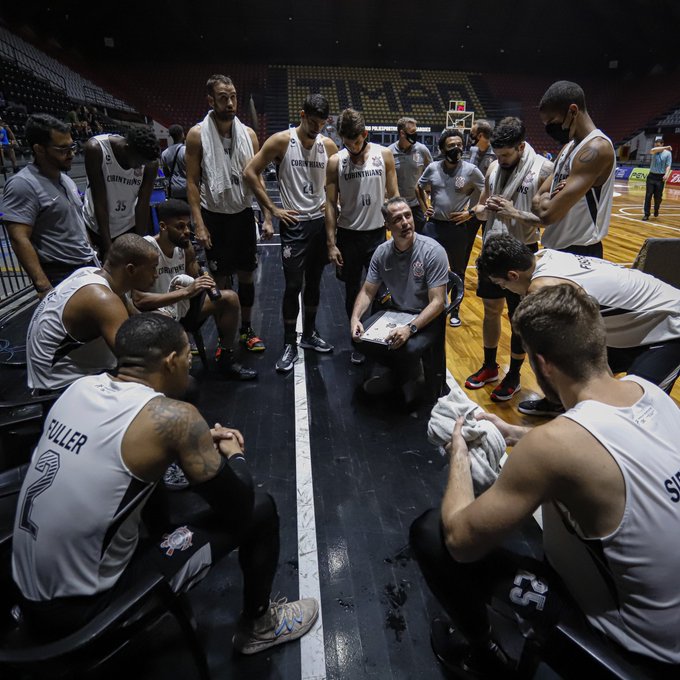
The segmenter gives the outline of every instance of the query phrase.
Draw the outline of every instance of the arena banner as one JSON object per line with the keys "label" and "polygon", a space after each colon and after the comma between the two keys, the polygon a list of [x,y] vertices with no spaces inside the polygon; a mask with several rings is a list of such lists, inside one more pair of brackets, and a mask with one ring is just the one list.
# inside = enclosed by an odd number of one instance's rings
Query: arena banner
{"label": "arena banner", "polygon": [[629,181],[646,181],[649,172],[649,168],[636,167],[632,171],[629,176]]}
{"label": "arena banner", "polygon": [[680,187],[680,170],[672,170],[666,182],[667,185],[676,187]]}
{"label": "arena banner", "polygon": [[615,179],[620,180],[628,180],[633,170],[633,166],[617,166],[615,173]]}

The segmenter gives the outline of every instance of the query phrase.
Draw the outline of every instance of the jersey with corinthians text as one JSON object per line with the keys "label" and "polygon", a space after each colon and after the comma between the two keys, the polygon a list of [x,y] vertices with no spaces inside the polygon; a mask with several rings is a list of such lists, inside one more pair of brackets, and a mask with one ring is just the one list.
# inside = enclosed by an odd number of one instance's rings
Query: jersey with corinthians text
{"label": "jersey with corinthians text", "polygon": [[307,221],[323,217],[325,201],[325,189],[326,167],[328,158],[322,135],[317,135],[310,150],[305,149],[300,141],[295,129],[290,129],[288,147],[278,167],[278,175],[282,204],[285,209],[298,211],[297,221]]}
{"label": "jersey with corinthians text", "polygon": [[135,477],[123,461],[121,445],[129,425],[149,401],[162,395],[145,385],[132,382],[119,382],[104,374],[79,379],[66,391],[49,412],[42,435],[34,452],[19,497],[14,528],[12,569],[15,581],[26,598],[33,601],[44,601],[59,597],[92,595],[111,588],[116,582],[127,565],[138,543],[140,513],[155,485]]}
{"label": "jersey with corinthians text", "polygon": [[385,200],[386,176],[385,162],[382,153],[385,147],[370,142],[363,165],[354,165],[347,149],[340,150],[338,154],[338,185],[340,197],[340,214],[337,221],[337,227],[357,231],[367,231],[382,228],[385,222],[380,208]]}
{"label": "jersey with corinthians text", "polygon": [[[135,225],[135,209],[139,192],[143,179],[144,167],[125,169],[119,164],[113,152],[109,135],[104,134],[93,137],[101,146],[102,154],[102,171],[106,188],[110,235],[114,238],[132,229]],[[88,181],[83,212],[87,226],[95,232],[99,234],[99,229],[96,219],[91,187]]]}
{"label": "jersey with corinthians text", "polygon": [[[161,248],[157,240],[152,236],[143,237],[157,248],[158,252],[157,278],[148,292],[155,294],[165,294],[170,291],[171,281],[175,276],[186,274],[186,251],[182,248],[178,246],[174,247],[171,257],[167,257]],[[176,301],[174,304],[159,308],[157,311],[167,314],[178,321],[185,316],[189,309],[190,305],[190,299]]]}

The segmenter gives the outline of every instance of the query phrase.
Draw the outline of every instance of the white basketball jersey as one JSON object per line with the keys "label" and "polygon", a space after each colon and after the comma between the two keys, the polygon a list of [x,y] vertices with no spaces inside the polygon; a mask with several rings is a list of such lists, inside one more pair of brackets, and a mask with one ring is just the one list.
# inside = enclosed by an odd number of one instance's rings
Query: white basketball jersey
{"label": "white basketball jersey", "polygon": [[[169,292],[172,279],[176,276],[185,274],[186,270],[186,251],[179,246],[175,246],[172,256],[168,258],[163,252],[156,239],[152,235],[143,237],[157,248],[159,255],[157,269],[157,278],[153,285],[147,292],[155,294],[164,294]],[[190,299],[185,300],[181,300],[171,305],[159,308],[157,311],[166,314],[176,320],[183,318],[188,311],[190,304]]]}
{"label": "white basketball jersey", "polygon": [[[610,173],[601,187],[590,187],[587,193],[572,206],[565,217],[551,225],[545,227],[542,242],[545,248],[562,249],[575,245],[584,246],[600,243],[608,233],[613,197],[616,163],[613,159]],[[597,137],[604,139],[613,147],[610,139],[599,129],[595,129],[584,138],[577,146],[573,139],[562,150],[555,164],[551,192],[562,180],[569,178],[573,161],[588,142]]]}
{"label": "white basketball jersey", "polygon": [[631,651],[676,664],[680,662],[680,590],[677,585],[677,576],[680,571],[680,544],[675,538],[680,530],[680,424],[677,405],[657,387],[634,375],[623,379],[639,384],[645,392],[633,406],[619,408],[591,400],[579,403],[562,416],[576,422],[593,435],[608,452],[620,468],[625,484],[625,507],[621,523],[610,535],[599,539],[584,539],[580,529],[562,507],[562,522],[544,513],[544,539],[546,554],[593,626]]}
{"label": "white basketball jersey", "polygon": [[[541,183],[540,177],[542,168],[548,161],[538,153],[530,167],[526,169],[524,176],[511,199],[514,207],[521,212],[532,213],[532,200],[538,191]],[[538,243],[540,236],[540,229],[536,226],[526,226],[511,219],[505,221],[498,218],[494,220],[488,220],[493,223],[493,229],[486,229],[483,236],[485,241],[489,236],[501,233],[499,225],[504,226],[506,231],[523,243],[528,244]],[[489,195],[500,194],[504,187],[500,186],[501,168],[495,160],[489,178]],[[506,185],[513,180],[513,172],[507,178]],[[519,163],[514,170],[519,169]]]}
{"label": "white basketball jersey", "polygon": [[78,270],[47,294],[35,310],[27,331],[26,346],[28,387],[52,390],[63,389],[80,377],[101,372],[116,367],[116,360],[102,336],[84,343],[71,337],[64,327],[63,316],[65,306],[76,292],[87,285],[101,285],[111,290],[106,278],[94,272],[100,271],[95,267],[86,267]]}
{"label": "white basketball jersey", "polygon": [[354,165],[347,149],[342,149],[338,154],[338,182],[340,198],[340,212],[337,222],[337,227],[359,231],[367,231],[382,228],[385,223],[381,208],[385,200],[386,176],[385,164],[382,154],[384,147],[370,142],[364,165]]}
{"label": "white basketball jersey", "polygon": [[104,374],[79,379],[59,399],[48,414],[42,435],[35,450],[19,496],[14,528],[12,569],[15,581],[26,598],[37,602],[59,597],[91,595],[111,588],[126,567],[137,545],[141,510],[155,485],[135,477],[122,461],[121,444],[129,425],[149,401],[162,395],[147,386],[138,383],[117,381]]}
{"label": "white basketball jersey", "polygon": [[[144,166],[140,168],[123,169],[116,159],[108,134],[93,137],[101,147],[103,157],[102,162],[102,171],[106,187],[110,234],[113,239],[135,227],[135,210],[138,194],[143,180]],[[94,205],[91,188],[88,181],[83,212],[87,226],[98,234],[99,230],[94,211]]]}
{"label": "white basketball jersey", "polygon": [[680,290],[636,269],[629,269],[601,259],[543,249],[536,257],[536,267],[531,280],[543,277],[554,277],[568,280],[577,284],[598,301],[607,333],[607,346],[620,348],[637,347],[665,341],[680,339]]}
{"label": "white basketball jersey", "polygon": [[317,135],[311,149],[305,149],[300,141],[295,128],[289,130],[289,144],[278,168],[279,185],[283,207],[288,210],[297,210],[299,214],[296,219],[300,221],[307,221],[323,217],[325,201],[325,190],[326,168],[328,158],[322,135]]}

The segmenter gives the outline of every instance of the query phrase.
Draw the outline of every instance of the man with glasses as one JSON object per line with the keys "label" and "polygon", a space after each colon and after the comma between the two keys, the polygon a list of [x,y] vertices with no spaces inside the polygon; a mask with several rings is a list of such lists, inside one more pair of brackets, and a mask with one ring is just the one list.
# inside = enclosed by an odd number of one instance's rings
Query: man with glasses
{"label": "man with glasses", "polygon": [[99,248],[102,258],[109,249],[113,240],[125,233],[135,232],[143,236],[147,233],[150,210],[150,199],[158,169],[159,143],[152,129],[145,127],[130,128],[125,136],[104,134],[93,137],[85,144],[85,167],[88,181],[83,213],[94,244]]}
{"label": "man with glasses", "polygon": [[82,205],[76,185],[65,173],[70,170],[75,149],[69,127],[49,114],[40,113],[29,116],[25,128],[25,134],[35,160],[7,181],[4,191],[2,210],[13,248],[22,266],[29,276],[40,298],[44,297],[52,288],[80,267],[99,265],[89,240],[82,214]]}

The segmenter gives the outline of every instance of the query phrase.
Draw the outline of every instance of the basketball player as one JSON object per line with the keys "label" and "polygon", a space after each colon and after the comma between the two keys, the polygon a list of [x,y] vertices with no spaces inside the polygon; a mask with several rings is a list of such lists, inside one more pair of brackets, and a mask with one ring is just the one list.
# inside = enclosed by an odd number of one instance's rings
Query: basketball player
{"label": "basketball player", "polygon": [[[485,178],[485,186],[475,210],[478,217],[487,223],[483,238],[500,233],[509,233],[528,246],[532,252],[537,252],[540,234],[538,217],[531,212],[532,199],[545,179],[552,173],[553,164],[535,151],[526,141],[525,126],[519,118],[506,117],[494,128],[491,139],[493,150],[498,159],[491,164]],[[469,389],[477,389],[488,383],[498,381],[497,349],[501,334],[501,319],[503,308],[506,302],[510,321],[521,297],[494,284],[486,277],[478,276],[477,296],[482,298],[484,307],[483,328],[484,363],[478,371],[466,379],[465,386]],[[492,401],[507,401],[520,390],[520,372],[525,356],[520,338],[513,332],[511,339],[511,357],[509,371],[498,386],[492,391],[490,397]]]}
{"label": "basketball player", "polygon": [[61,390],[80,377],[115,368],[115,359],[112,353],[116,333],[128,316],[128,309],[121,298],[133,289],[148,290],[157,277],[158,249],[139,235],[125,233],[113,243],[102,268],[86,267],[79,269],[48,293],[35,310],[28,328],[26,344],[28,387],[46,390]]}
{"label": "basketball player", "polygon": [[[597,300],[600,305],[607,334],[608,358],[613,372],[626,372],[646,379],[670,393],[680,371],[680,290],[636,269],[628,269],[599,258],[577,255],[546,249],[534,255],[528,247],[508,234],[490,237],[484,245],[478,263],[478,269],[494,283],[519,295],[525,295],[541,288],[566,282],[582,289]],[[519,406],[520,411],[528,415],[555,415],[560,411],[541,407],[527,408],[522,401]],[[570,335],[564,335],[565,346],[570,343]]]}
{"label": "basketball player", "polygon": [[407,201],[412,213],[415,228],[417,233],[422,233],[426,222],[425,216],[420,206],[416,192],[416,184],[425,168],[432,162],[432,157],[428,148],[418,141],[416,120],[409,117],[402,117],[397,122],[397,140],[388,147],[394,157],[398,186],[399,195]]}
{"label": "basketball player", "polygon": [[[369,142],[363,114],[348,107],[341,113],[338,120],[338,130],[343,142],[344,148],[330,158],[327,169],[326,233],[329,259],[336,267],[345,283],[345,303],[347,316],[351,320],[354,303],[361,287],[363,269],[367,270],[375,250],[386,238],[384,219],[381,209],[386,198],[397,196],[398,189],[394,157],[387,148]],[[351,354],[351,363],[362,364],[365,360],[364,355],[354,349]]]}
{"label": "basketball player", "polygon": [[585,96],[581,86],[569,81],[557,81],[548,88],[539,105],[539,113],[548,134],[559,143],[564,145],[555,162],[554,173],[546,179],[534,199],[533,210],[545,227],[541,241],[544,247],[579,254],[598,257],[603,257],[602,241],[608,232],[613,196],[616,161],[612,142],[601,130],[597,129],[586,109]]}
{"label": "basketball player", "polygon": [[[325,243],[325,200],[326,168],[329,158],[339,151],[333,141],[321,134],[328,116],[328,102],[321,94],[312,94],[305,98],[298,127],[273,134],[246,167],[244,177],[259,201],[279,221],[282,259],[285,282],[282,310],[284,327],[284,346],[282,355],[276,364],[276,371],[286,373],[292,369],[298,358],[296,330],[296,322],[299,310],[299,295],[303,291],[304,314],[301,347],[323,353],[331,352],[333,347],[316,332],[316,314],[319,303],[321,275],[329,259]],[[282,207],[278,209],[269,197],[260,180],[265,169],[272,161],[277,165]]]}
{"label": "basketball player", "polygon": [[[178,323],[163,314],[138,314],[124,323],[115,337],[115,354],[119,368],[117,375],[89,376],[76,381],[52,407],[20,493],[13,539],[13,576],[23,596],[22,611],[31,626],[46,635],[61,636],[78,628],[107,607],[116,594],[131,587],[147,572],[162,573],[175,591],[185,591],[201,579],[214,562],[238,547],[244,583],[243,607],[233,639],[234,649],[244,654],[253,654],[304,635],[318,618],[318,603],[313,599],[271,602],[270,595],[279,555],[279,522],[275,502],[270,495],[256,491],[244,455],[245,444],[240,432],[216,424],[212,430],[194,407],[173,397],[183,394],[188,384],[191,353],[186,334]],[[197,492],[211,507],[207,516],[189,518],[160,535],[140,536],[141,512],[165,469],[177,460]]]}
{"label": "basketball player", "polygon": [[[178,199],[169,199],[157,206],[159,225],[159,235],[145,237],[158,251],[157,277],[154,284],[146,291],[132,290],[132,300],[137,309],[144,312],[157,310],[170,316],[181,323],[184,328],[190,332],[199,328],[208,317],[213,316],[218,333],[218,342],[221,349],[217,363],[220,373],[230,378],[238,380],[251,380],[257,377],[257,371],[244,367],[235,360],[233,348],[239,317],[239,307],[238,296],[232,291],[221,291],[214,301],[208,294],[215,289],[215,282],[207,272],[201,273],[191,241],[190,222],[190,208],[186,202]],[[176,281],[183,276],[189,276],[183,281]]]}
{"label": "basketball player", "polygon": [[[210,77],[206,83],[207,97],[211,110],[203,121],[192,128],[187,135],[185,156],[187,177],[187,194],[197,241],[206,251],[211,270],[219,288],[226,288],[228,278],[235,272],[238,279],[238,295],[241,307],[240,341],[250,352],[263,352],[265,345],[252,328],[251,319],[255,295],[254,272],[257,267],[257,252],[255,218],[252,208],[253,193],[243,179],[243,170],[259,149],[259,142],[253,129],[243,124],[237,116],[237,91],[230,77],[217,74]],[[273,234],[270,214],[262,207],[265,214],[263,237],[269,240]]]}
{"label": "basketball player", "polygon": [[152,129],[144,127],[134,127],[124,136],[103,134],[90,138],[85,145],[84,151],[87,185],[83,214],[93,242],[99,249],[103,260],[113,240],[122,234],[134,231],[143,236],[148,232],[149,207],[151,195],[158,168],[159,144]]}
{"label": "basketball player", "polygon": [[[522,300],[512,320],[528,351],[530,361],[545,392],[564,403],[567,413],[536,429],[509,425],[496,416],[484,415],[496,425],[513,451],[495,483],[479,497],[474,498],[469,453],[461,432],[463,417],[458,420],[451,438],[449,476],[441,507],[426,512],[411,526],[411,544],[427,583],[452,621],[435,621],[431,632],[434,651],[447,667],[465,672],[465,677],[495,678],[510,677],[505,656],[492,639],[487,607],[499,602],[513,611],[524,632],[531,631],[533,644],[540,645],[566,610],[585,628],[593,628],[661,672],[673,670],[666,665],[680,663],[679,633],[680,599],[676,576],[680,568],[680,543],[670,539],[680,527],[680,509],[677,472],[680,467],[680,421],[676,404],[658,388],[640,377],[612,378],[607,363],[606,345],[608,334],[597,302],[578,287],[563,284],[544,288]],[[512,552],[507,541],[521,529],[540,505],[543,510],[543,544],[549,563]],[[560,595],[565,586],[581,612],[573,612],[574,604]]]}
{"label": "basketball player", "polygon": [[183,126],[174,123],[168,130],[169,134],[172,139],[173,143],[162,152],[161,157],[163,172],[168,183],[167,193],[168,199],[169,197],[187,200],[186,179],[185,144],[185,136]]}
{"label": "basketball player", "polygon": [[[464,281],[472,246],[478,227],[478,222],[469,222],[475,214],[470,205],[470,198],[476,191],[478,196],[484,188],[484,176],[474,165],[462,160],[463,146],[463,133],[457,129],[445,129],[437,143],[444,158],[429,165],[418,181],[417,192],[421,206],[429,220],[424,234],[437,240],[446,250],[450,268]],[[457,327],[461,325],[458,309],[453,309],[450,318],[450,326]],[[431,206],[428,207],[428,193],[431,198]]]}

